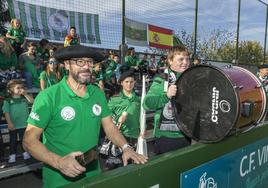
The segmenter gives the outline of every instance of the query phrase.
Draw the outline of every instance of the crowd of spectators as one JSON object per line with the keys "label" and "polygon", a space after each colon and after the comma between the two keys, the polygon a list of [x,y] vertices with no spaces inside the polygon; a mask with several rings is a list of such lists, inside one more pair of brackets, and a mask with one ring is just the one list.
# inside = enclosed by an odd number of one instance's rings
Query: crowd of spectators
{"label": "crowd of spectators", "polygon": [[[80,45],[80,38],[76,31],[76,27],[70,27],[69,34],[65,37],[64,46],[57,46],[51,43],[46,39],[42,39],[38,42],[28,41],[26,39],[26,34],[23,29],[20,20],[16,19],[11,19],[11,26],[8,30],[5,36],[0,36],[0,86],[1,90],[0,95],[0,112],[1,122],[7,122],[9,130],[11,132],[16,129],[16,125],[13,125],[12,121],[13,117],[11,116],[8,122],[7,118],[10,107],[2,106],[14,98],[8,90],[7,85],[15,81],[19,83],[22,93],[18,94],[19,98],[25,99],[25,95],[36,96],[38,92],[47,88],[59,82],[64,76],[68,75],[68,71],[66,71],[63,63],[58,62],[54,57],[54,52],[59,48],[66,47],[72,45]],[[140,79],[142,74],[147,73],[151,79],[156,74],[164,70],[166,66],[166,60],[163,55],[157,63],[157,61],[154,55],[150,55],[144,54],[141,60],[135,52],[134,48],[130,46],[125,57],[125,61],[122,65],[120,61],[120,56],[111,50],[105,55],[106,59],[101,62],[96,62],[92,74],[92,84],[96,85],[105,92],[107,99],[119,93],[121,88],[119,81],[121,74],[133,68],[137,79]],[[12,163],[17,160],[13,157],[16,153],[14,150],[14,145],[9,157],[9,162]],[[22,136],[21,132],[17,132],[12,135],[12,139],[19,134],[20,140]],[[25,128],[26,124],[26,117],[24,117],[25,125],[24,127],[17,127],[17,129]],[[1,148],[3,143],[1,136],[0,137]],[[2,148],[0,151],[0,158],[1,154]],[[28,159],[27,155],[24,159]]]}

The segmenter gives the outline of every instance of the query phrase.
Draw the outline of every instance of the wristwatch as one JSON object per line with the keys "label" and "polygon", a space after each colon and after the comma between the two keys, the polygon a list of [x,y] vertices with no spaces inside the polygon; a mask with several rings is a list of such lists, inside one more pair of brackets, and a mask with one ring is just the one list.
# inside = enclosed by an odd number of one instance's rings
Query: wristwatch
{"label": "wristwatch", "polygon": [[123,145],[121,149],[123,150],[121,151],[123,151],[128,148],[132,148],[131,149],[133,148],[127,143]]}

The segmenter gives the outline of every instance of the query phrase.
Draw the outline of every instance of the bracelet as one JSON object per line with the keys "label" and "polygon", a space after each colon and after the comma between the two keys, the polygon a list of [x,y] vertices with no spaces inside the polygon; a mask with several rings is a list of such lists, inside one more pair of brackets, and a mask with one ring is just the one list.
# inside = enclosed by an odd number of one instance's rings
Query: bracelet
{"label": "bracelet", "polygon": [[123,145],[121,149],[123,150],[121,151],[123,151],[128,148],[133,148],[127,143]]}

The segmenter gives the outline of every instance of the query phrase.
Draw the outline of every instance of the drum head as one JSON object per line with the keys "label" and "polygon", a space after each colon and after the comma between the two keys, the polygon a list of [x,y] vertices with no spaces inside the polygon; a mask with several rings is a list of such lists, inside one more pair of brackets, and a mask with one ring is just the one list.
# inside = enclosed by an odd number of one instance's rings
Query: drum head
{"label": "drum head", "polygon": [[229,78],[218,68],[205,65],[201,65],[186,70],[176,82],[177,88],[177,94],[172,102],[176,121],[180,129],[189,137],[199,141],[207,143],[220,141],[227,135],[235,124],[238,118],[239,106],[239,100],[236,92]]}

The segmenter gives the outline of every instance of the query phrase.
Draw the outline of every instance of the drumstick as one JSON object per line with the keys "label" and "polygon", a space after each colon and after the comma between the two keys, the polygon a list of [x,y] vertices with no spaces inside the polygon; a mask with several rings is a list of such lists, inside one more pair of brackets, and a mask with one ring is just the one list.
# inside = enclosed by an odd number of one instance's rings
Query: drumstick
{"label": "drumstick", "polygon": [[144,98],[146,94],[145,77],[145,76],[143,73],[142,80],[142,92],[141,99],[140,116],[140,136],[139,134],[137,145],[136,152],[143,155],[148,156],[147,147],[147,143],[144,137],[146,129],[146,113],[144,109],[142,103],[143,105]]}

